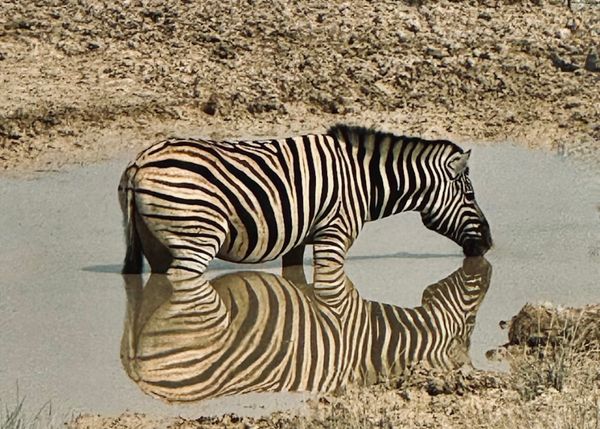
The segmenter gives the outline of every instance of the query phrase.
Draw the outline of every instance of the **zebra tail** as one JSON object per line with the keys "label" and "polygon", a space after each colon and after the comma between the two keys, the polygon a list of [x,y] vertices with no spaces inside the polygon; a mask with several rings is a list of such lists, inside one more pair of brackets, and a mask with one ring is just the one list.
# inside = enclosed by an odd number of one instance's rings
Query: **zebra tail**
{"label": "zebra tail", "polygon": [[135,196],[133,182],[133,178],[137,172],[137,167],[135,164],[129,166],[122,175],[119,187],[119,198],[123,215],[123,220],[125,232],[126,250],[126,254],[122,270],[122,274],[141,274],[143,266],[143,258],[141,240],[135,222],[136,217]]}
{"label": "zebra tail", "polygon": [[139,334],[139,320],[143,298],[143,284],[141,275],[123,275],[125,282],[125,288],[127,296],[127,306],[126,311],[125,324],[121,341],[121,351],[120,356],[123,367],[128,375],[135,381],[139,381],[138,367],[136,358]]}

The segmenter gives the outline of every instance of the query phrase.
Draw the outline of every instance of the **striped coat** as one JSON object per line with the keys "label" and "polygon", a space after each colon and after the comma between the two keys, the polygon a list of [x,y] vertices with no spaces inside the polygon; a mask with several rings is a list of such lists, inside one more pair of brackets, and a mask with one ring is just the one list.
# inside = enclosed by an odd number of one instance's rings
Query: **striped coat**
{"label": "striped coat", "polygon": [[357,127],[337,126],[322,135],[307,135],[277,140],[249,141],[168,140],[146,149],[125,170],[118,190],[125,220],[128,246],[123,273],[140,273],[142,253],[147,257],[153,272],[184,271],[194,274],[202,274],[211,260],[216,257],[235,262],[253,263],[271,260],[313,243],[316,266],[342,265],[347,252],[365,223],[404,211],[420,211],[426,226],[452,239],[462,246],[466,254],[481,255],[492,245],[489,227],[475,200],[467,169],[468,153],[449,141],[428,141],[379,132]]}

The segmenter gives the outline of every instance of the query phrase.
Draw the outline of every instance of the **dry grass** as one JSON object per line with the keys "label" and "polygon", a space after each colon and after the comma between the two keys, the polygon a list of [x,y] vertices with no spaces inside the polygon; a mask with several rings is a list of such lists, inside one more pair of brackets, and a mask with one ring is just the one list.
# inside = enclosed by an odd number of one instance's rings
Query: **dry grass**
{"label": "dry grass", "polygon": [[461,427],[480,428],[517,428],[600,429],[600,370],[598,364],[598,354],[587,354],[572,353],[572,349],[565,348],[541,359],[533,354],[525,354],[514,359],[511,374],[499,374],[459,372],[442,376],[432,375],[405,389],[401,381],[396,387],[381,385],[365,388],[350,389],[342,395],[326,397],[313,404],[314,413],[309,416],[292,419],[281,425],[272,426],[268,423],[263,427],[348,428],[396,428],[407,427],[416,428]]}
{"label": "dry grass", "polygon": [[32,412],[27,407],[25,397],[21,397],[17,391],[15,402],[4,402],[0,400],[0,429],[45,429],[58,427],[63,425],[57,423],[50,402],[46,403],[36,411]]}

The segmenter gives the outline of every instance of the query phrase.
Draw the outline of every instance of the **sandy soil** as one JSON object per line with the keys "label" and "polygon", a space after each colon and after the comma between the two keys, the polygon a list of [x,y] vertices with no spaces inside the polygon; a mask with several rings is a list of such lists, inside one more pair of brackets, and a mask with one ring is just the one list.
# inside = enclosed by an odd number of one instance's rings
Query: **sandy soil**
{"label": "sandy soil", "polygon": [[492,1],[474,3],[426,2],[420,6],[407,3],[356,1],[351,2],[312,0],[296,4],[258,0],[245,2],[225,1],[181,2],[175,7],[167,1],[31,1],[0,2],[0,170],[10,173],[60,168],[64,164],[81,164],[136,150],[168,135],[239,136],[275,136],[327,128],[332,122],[343,121],[383,127],[400,133],[448,137],[458,140],[515,140],[532,147],[541,147],[584,158],[600,158],[600,65],[597,52],[600,35],[600,15],[595,5],[573,12],[558,4],[519,2],[514,4]]}

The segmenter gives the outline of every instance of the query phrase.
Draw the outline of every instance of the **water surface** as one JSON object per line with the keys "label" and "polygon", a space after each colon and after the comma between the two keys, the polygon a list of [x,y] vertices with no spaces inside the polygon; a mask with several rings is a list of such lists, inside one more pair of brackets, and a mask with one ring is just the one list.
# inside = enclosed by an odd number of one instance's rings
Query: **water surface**
{"label": "water surface", "polygon": [[[50,401],[57,409],[116,414],[128,409],[152,414],[193,416],[228,412],[258,416],[278,408],[300,407],[305,394],[256,393],[204,401],[187,406],[171,405],[144,394],[127,375],[119,358],[126,313],[126,295],[123,279],[118,273],[124,250],[116,187],[127,160],[118,160],[60,173],[48,173],[32,179],[0,179],[0,382],[1,399],[11,398],[17,384],[32,406]],[[499,329],[498,321],[512,317],[527,302],[547,302],[577,306],[600,301],[600,172],[579,169],[567,160],[511,146],[474,146],[470,162],[471,176],[479,204],[490,222],[495,246],[486,256],[493,267],[492,283],[479,310],[471,342],[470,358],[477,368],[495,367],[485,360],[485,351],[506,341],[506,334]],[[417,214],[409,213],[368,224],[351,250],[346,269],[362,298],[407,307],[418,307],[424,288],[460,268],[463,258],[457,245],[423,227]],[[277,263],[241,267],[216,260],[210,267],[210,278],[240,269],[255,269],[278,272]]]}

